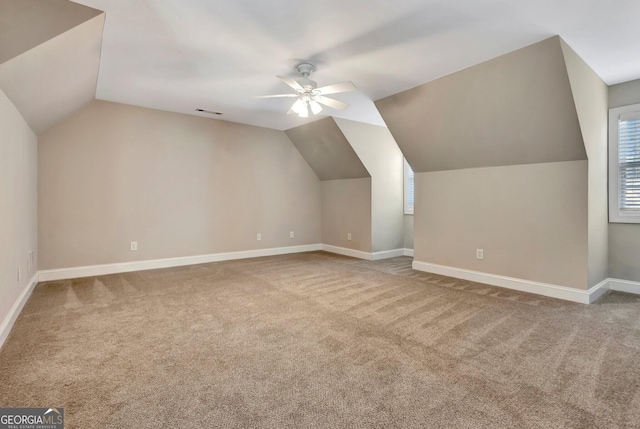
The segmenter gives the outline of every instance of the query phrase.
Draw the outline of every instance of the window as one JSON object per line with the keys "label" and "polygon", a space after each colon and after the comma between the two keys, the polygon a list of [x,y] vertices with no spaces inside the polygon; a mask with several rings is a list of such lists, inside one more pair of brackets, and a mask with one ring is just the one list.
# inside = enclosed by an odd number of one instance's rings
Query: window
{"label": "window", "polygon": [[407,161],[404,158],[404,214],[414,214],[414,173]]}
{"label": "window", "polygon": [[623,223],[640,223],[640,104],[610,109],[609,114],[609,221]]}

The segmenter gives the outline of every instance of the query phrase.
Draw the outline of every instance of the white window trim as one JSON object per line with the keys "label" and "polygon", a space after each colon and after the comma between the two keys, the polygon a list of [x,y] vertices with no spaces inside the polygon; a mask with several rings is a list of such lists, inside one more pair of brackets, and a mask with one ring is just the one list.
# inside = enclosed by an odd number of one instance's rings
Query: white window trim
{"label": "white window trim", "polygon": [[618,156],[619,144],[618,140],[619,126],[618,122],[621,115],[637,112],[640,112],[640,104],[634,104],[610,109],[609,112],[609,223],[640,223],[640,213],[636,214],[621,213],[619,201],[619,160]]}
{"label": "white window trim", "polygon": [[[404,191],[404,215],[414,215],[414,206],[409,206],[409,194],[408,196],[409,190],[408,182],[409,176],[409,170],[413,171],[409,165],[406,159],[404,159],[403,175],[404,179],[403,185]],[[414,196],[413,200],[415,206],[415,172],[414,175]]]}

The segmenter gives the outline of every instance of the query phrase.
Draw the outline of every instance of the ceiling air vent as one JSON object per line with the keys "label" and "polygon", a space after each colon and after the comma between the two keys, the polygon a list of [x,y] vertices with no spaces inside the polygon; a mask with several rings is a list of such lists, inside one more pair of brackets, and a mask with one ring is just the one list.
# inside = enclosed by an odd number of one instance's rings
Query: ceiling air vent
{"label": "ceiling air vent", "polygon": [[212,111],[204,109],[198,108],[196,108],[195,111],[209,114],[216,115],[221,115],[224,113],[220,112]]}

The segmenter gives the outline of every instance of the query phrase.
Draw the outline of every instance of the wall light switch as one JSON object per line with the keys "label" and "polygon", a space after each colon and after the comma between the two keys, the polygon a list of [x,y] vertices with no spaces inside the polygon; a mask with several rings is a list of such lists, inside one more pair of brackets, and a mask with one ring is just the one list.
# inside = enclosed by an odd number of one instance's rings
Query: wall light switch
{"label": "wall light switch", "polygon": [[262,237],[262,234],[261,233],[257,233],[257,240],[260,241],[261,241]]}
{"label": "wall light switch", "polygon": [[290,239],[294,239],[295,237],[294,231],[291,231],[290,234]]}
{"label": "wall light switch", "polygon": [[132,241],[130,244],[130,250],[133,251],[137,251],[138,249],[138,245],[137,241]]}

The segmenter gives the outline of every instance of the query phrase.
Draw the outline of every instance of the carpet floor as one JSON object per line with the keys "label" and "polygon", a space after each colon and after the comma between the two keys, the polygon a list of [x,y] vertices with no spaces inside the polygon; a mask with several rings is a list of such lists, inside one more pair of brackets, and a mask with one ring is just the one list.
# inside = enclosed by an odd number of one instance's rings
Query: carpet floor
{"label": "carpet floor", "polygon": [[640,428],[640,298],[611,291],[595,304],[587,306],[414,271],[409,257],[371,262],[320,252],[297,254],[41,283],[36,287],[0,353],[0,407],[65,407],[66,428],[541,428]]}

